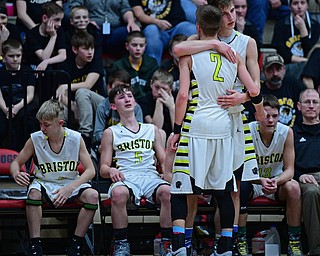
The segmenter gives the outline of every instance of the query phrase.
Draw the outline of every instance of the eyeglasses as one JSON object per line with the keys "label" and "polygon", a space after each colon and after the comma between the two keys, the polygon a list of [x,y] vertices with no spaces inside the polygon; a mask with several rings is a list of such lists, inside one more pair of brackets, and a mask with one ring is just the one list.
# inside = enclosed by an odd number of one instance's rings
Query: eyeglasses
{"label": "eyeglasses", "polygon": [[315,100],[306,100],[300,103],[303,103],[301,104],[308,105],[312,105],[310,104],[315,105],[319,105],[319,101]]}

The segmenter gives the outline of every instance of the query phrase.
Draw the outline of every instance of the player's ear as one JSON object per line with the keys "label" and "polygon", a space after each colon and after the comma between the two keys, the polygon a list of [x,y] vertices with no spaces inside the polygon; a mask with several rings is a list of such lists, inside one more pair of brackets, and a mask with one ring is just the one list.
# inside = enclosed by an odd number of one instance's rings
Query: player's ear
{"label": "player's ear", "polygon": [[117,110],[116,105],[114,103],[110,103],[110,106],[112,110]]}
{"label": "player's ear", "polygon": [[59,126],[63,126],[64,124],[64,120],[62,119],[60,120],[59,121]]}

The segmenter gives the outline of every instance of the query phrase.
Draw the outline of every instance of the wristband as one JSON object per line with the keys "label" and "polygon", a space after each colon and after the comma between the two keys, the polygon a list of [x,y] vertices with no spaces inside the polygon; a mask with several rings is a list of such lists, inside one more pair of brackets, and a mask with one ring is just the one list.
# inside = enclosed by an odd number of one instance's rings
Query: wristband
{"label": "wristband", "polygon": [[173,130],[174,134],[180,134],[181,132],[182,125],[179,125],[175,123],[174,122],[174,126]]}
{"label": "wristband", "polygon": [[262,102],[262,95],[260,91],[259,94],[257,96],[251,97],[250,97],[253,104],[258,104]]}

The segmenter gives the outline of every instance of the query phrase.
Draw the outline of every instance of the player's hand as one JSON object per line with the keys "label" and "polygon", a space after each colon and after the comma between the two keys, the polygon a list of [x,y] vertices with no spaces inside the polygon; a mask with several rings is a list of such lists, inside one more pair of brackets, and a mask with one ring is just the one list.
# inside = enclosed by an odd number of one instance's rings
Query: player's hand
{"label": "player's hand", "polygon": [[262,186],[262,190],[264,194],[268,195],[276,193],[277,189],[277,184],[276,179],[262,178],[261,181]]}
{"label": "player's hand", "polygon": [[232,63],[236,63],[237,61],[236,52],[232,50],[232,49],[229,45],[222,42],[218,42],[216,48],[216,50],[226,58]]}
{"label": "player's hand", "polygon": [[[170,151],[176,151],[178,147],[178,143],[180,138],[180,134],[173,134],[173,136],[172,136],[170,141],[168,141],[169,146],[170,144]],[[168,140],[171,138],[169,136]]]}
{"label": "player's hand", "polygon": [[304,174],[300,176],[299,179],[300,182],[305,184],[308,183],[313,184],[317,186],[319,186],[318,182],[317,181],[313,175],[308,174]]}
{"label": "player's hand", "polygon": [[29,174],[25,172],[20,172],[20,171],[13,176],[13,177],[15,181],[18,185],[23,186],[25,187],[30,185],[30,176]]}
{"label": "player's hand", "polygon": [[228,95],[224,95],[218,96],[217,101],[218,105],[219,105],[224,109],[226,109],[230,107],[238,105],[244,102],[244,93],[241,93],[235,90],[227,90]]}
{"label": "player's hand", "polygon": [[121,173],[118,169],[114,168],[110,168],[110,177],[113,182],[116,182],[125,180],[125,178],[122,172]]}
{"label": "player's hand", "polygon": [[55,195],[54,199],[52,201],[55,207],[58,208],[63,206],[66,202],[70,196],[73,190],[70,185],[65,187],[61,188],[54,191],[51,193]]}
{"label": "player's hand", "polygon": [[170,29],[172,27],[171,23],[166,20],[163,20],[157,19],[156,25],[162,30],[164,31]]}

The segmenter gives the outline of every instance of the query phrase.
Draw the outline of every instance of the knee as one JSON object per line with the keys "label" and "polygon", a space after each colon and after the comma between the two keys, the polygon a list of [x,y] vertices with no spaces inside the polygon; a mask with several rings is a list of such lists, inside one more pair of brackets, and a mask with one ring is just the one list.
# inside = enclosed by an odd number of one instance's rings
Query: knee
{"label": "knee", "polygon": [[[160,35],[160,33],[159,29],[156,25],[152,24],[150,25],[149,25],[145,28],[143,32],[144,32],[144,33],[147,38],[147,42],[149,45],[151,40],[152,42],[157,40],[156,37],[157,39]],[[155,40],[152,39],[154,38]]]}
{"label": "knee", "polygon": [[87,198],[87,203],[94,204],[98,204],[99,199],[99,195],[97,190],[93,189],[89,189],[89,192]]}
{"label": "knee", "polygon": [[42,198],[41,192],[39,190],[35,189],[31,189],[28,194],[28,198],[34,200],[41,200]]}
{"label": "knee", "polygon": [[78,89],[77,89],[75,94],[75,98],[76,102],[78,100],[82,100],[84,98],[89,96],[89,90],[85,88],[80,88]]}
{"label": "knee", "polygon": [[129,197],[129,192],[127,188],[123,186],[119,186],[114,188],[113,189],[111,195],[111,199],[112,205],[123,206],[125,206]]}
{"label": "knee", "polygon": [[160,204],[169,204],[170,202],[171,197],[170,192],[170,186],[164,185],[163,185],[159,187],[157,191],[157,197],[160,202]]}
{"label": "knee", "polygon": [[318,200],[320,197],[320,191],[319,187],[318,187],[313,184],[308,184],[304,187],[303,192],[303,196],[304,200]]}
{"label": "knee", "polygon": [[298,182],[294,180],[291,180],[287,182],[283,185],[283,188],[285,192],[286,197],[289,199],[293,199],[295,200],[300,199],[301,194],[300,189],[299,183]]}

